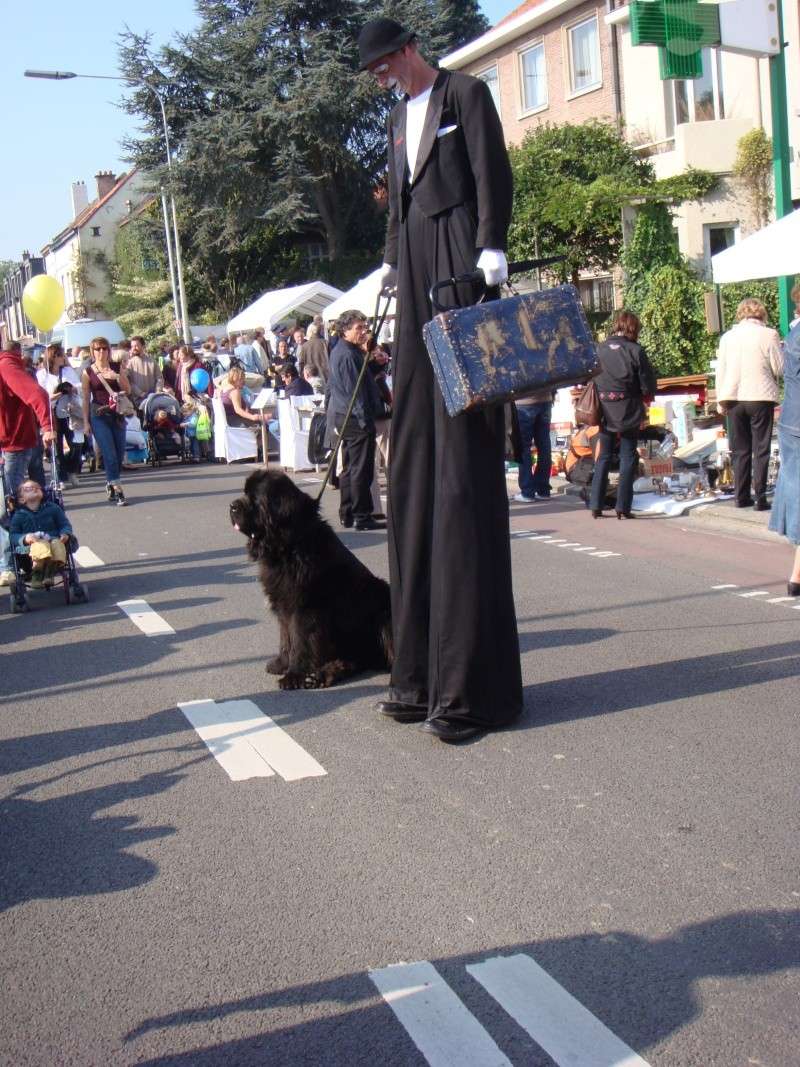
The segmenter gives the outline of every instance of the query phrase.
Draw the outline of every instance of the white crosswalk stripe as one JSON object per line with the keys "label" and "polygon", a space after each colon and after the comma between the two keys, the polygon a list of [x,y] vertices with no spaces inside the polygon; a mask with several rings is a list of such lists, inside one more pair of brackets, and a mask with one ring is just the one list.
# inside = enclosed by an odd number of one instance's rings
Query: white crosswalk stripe
{"label": "white crosswalk stripe", "polygon": [[[491,997],[560,1067],[649,1067],[646,1061],[620,1039],[528,955],[520,953],[505,957],[493,957],[464,969]],[[512,1067],[511,1062],[496,1042],[429,961],[393,965],[369,972],[369,977],[431,1067]]]}
{"label": "white crosswalk stripe", "polygon": [[646,1062],[614,1034],[529,956],[519,954],[509,957],[496,957],[465,968],[521,1027],[562,1067],[647,1067]]}
{"label": "white crosswalk stripe", "polygon": [[133,599],[120,602],[117,605],[146,636],[156,636],[174,634],[175,630],[143,599]]}
{"label": "white crosswalk stripe", "polygon": [[369,972],[370,978],[431,1067],[511,1067],[511,1063],[488,1033],[429,962],[423,961],[410,964],[401,964]]}
{"label": "white crosswalk stripe", "polygon": [[197,700],[177,704],[215,758],[232,780],[239,781],[257,777],[270,777],[276,772],[286,781],[325,776],[327,772],[308,752],[250,700],[238,700],[219,703],[213,700]]}
{"label": "white crosswalk stripe", "polygon": [[91,549],[82,544],[73,554],[75,561],[80,568],[87,569],[105,566],[104,561],[97,556]]}
{"label": "white crosswalk stripe", "polygon": [[605,550],[599,550],[594,546],[586,546],[578,542],[572,542],[565,538],[560,538],[550,534],[541,534],[534,531],[515,531],[511,533],[511,539],[521,539],[539,542],[543,544],[552,545],[560,548],[567,549],[577,552],[589,553],[596,558],[620,558],[622,553]]}

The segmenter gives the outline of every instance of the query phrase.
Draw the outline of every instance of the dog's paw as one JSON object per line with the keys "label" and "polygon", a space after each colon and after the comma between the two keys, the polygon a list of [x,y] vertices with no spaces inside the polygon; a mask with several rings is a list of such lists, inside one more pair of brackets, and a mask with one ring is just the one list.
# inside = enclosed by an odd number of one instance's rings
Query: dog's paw
{"label": "dog's paw", "polygon": [[302,673],[289,671],[279,678],[278,684],[280,689],[285,690],[294,690],[306,688],[306,676]]}
{"label": "dog's paw", "polygon": [[266,672],[270,674],[281,675],[285,673],[287,669],[286,661],[279,655],[267,661],[265,668]]}
{"label": "dog's paw", "polygon": [[327,688],[335,685],[337,681],[346,676],[352,669],[349,665],[339,660],[328,662],[310,674],[306,684],[306,688]]}

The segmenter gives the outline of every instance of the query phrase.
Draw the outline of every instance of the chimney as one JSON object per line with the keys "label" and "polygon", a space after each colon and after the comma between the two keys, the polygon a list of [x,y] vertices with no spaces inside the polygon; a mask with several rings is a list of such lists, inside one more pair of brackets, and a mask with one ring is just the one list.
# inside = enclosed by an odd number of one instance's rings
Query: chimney
{"label": "chimney", "polygon": [[117,179],[113,172],[109,171],[100,171],[94,176],[97,184],[97,198],[100,199],[105,196],[116,183]]}
{"label": "chimney", "polygon": [[88,205],[88,196],[86,186],[84,181],[76,181],[72,183],[71,192],[73,218],[77,217]]}

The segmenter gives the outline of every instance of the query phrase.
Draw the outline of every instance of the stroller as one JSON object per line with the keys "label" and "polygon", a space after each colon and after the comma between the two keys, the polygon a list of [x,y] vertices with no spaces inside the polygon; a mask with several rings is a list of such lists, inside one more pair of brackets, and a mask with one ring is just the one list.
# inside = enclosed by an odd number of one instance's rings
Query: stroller
{"label": "stroller", "polygon": [[[66,561],[54,582],[53,589],[58,585],[62,586],[65,603],[85,603],[89,601],[88,587],[80,582],[74,554],[78,546],[77,539],[72,535],[66,547]],[[11,557],[14,582],[10,591],[10,605],[12,614],[23,613],[30,610],[26,589],[30,584],[32,573],[32,563],[30,555],[12,552]],[[56,445],[53,441],[50,446],[50,462],[51,480],[44,492],[44,500],[54,503],[63,509],[63,497],[58,483]],[[18,504],[7,483],[2,459],[0,459],[0,473],[9,526],[11,516]],[[50,588],[45,586],[45,591],[49,594]]]}
{"label": "stroller", "polygon": [[[186,436],[180,426],[183,416],[178,400],[169,393],[159,392],[148,395],[141,407],[141,420],[143,428],[147,435],[148,460],[153,467],[160,466],[165,458],[176,457],[184,464],[187,460]],[[164,412],[176,429],[158,430],[159,412]]]}

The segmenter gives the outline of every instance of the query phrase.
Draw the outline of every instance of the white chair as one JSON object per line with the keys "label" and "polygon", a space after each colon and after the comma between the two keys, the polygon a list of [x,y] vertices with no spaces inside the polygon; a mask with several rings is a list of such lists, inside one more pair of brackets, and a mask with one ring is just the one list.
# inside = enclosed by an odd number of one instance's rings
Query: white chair
{"label": "white chair", "polygon": [[232,427],[228,425],[224,404],[216,395],[212,400],[212,404],[214,420],[214,450],[216,459],[224,459],[229,463],[235,460],[253,458],[257,458],[258,452],[256,430],[252,430],[247,427]]}
{"label": "white chair", "polygon": [[309,430],[303,427],[303,418],[306,417],[306,426],[310,416],[306,397],[290,397],[278,400],[278,418],[280,430],[280,464],[283,468],[296,471],[314,469],[314,465],[309,461],[308,454]]}

